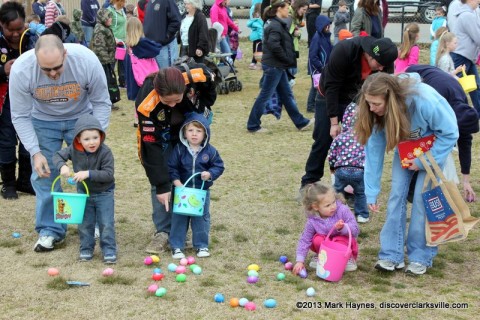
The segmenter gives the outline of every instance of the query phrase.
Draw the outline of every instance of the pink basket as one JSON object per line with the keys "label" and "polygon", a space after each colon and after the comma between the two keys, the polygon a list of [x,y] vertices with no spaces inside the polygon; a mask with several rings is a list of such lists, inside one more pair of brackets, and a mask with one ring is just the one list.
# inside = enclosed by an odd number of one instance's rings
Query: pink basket
{"label": "pink basket", "polygon": [[330,236],[335,227],[333,226],[324,240],[321,245],[318,260],[317,268],[316,272],[317,276],[327,281],[336,282],[340,281],[343,276],[348,260],[351,256],[352,252],[351,247],[352,238],[351,231],[347,223],[346,225],[349,236],[348,246],[330,240]]}
{"label": "pink basket", "polygon": [[118,60],[124,60],[126,55],[126,48],[122,47],[116,47],[115,55],[115,59]]}

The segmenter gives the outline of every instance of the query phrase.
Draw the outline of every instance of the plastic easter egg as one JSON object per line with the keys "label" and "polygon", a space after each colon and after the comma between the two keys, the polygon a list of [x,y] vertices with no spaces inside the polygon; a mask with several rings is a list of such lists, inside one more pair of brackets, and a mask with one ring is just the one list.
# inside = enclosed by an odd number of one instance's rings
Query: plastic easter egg
{"label": "plastic easter egg", "polygon": [[157,297],[161,297],[165,296],[166,292],[167,294],[167,290],[165,288],[161,287],[162,288],[158,288],[155,292],[155,294]]}
{"label": "plastic easter egg", "polygon": [[284,264],[287,262],[288,262],[288,260],[287,256],[282,255],[281,257],[280,255],[279,261]]}
{"label": "plastic easter egg", "polygon": [[150,293],[155,293],[157,291],[158,287],[156,284],[152,284],[148,286],[147,291]]}
{"label": "plastic easter egg", "polygon": [[247,269],[250,270],[254,270],[258,272],[260,268],[257,264],[250,264]]}
{"label": "plastic easter egg", "polygon": [[155,275],[155,273],[159,274],[163,272],[162,271],[161,268],[157,268],[153,269],[153,270],[152,274],[153,272]]}
{"label": "plastic easter egg", "polygon": [[202,271],[201,267],[197,266],[191,271],[196,275],[200,275],[202,272]]}
{"label": "plastic easter egg", "polygon": [[246,298],[242,298],[240,299],[239,300],[239,304],[242,308],[243,307],[250,301]]}
{"label": "plastic easter egg", "polygon": [[214,301],[218,303],[223,303],[224,301],[224,296],[220,293],[216,293],[214,297]]}
{"label": "plastic easter egg", "polygon": [[284,273],[278,273],[276,277],[278,279],[276,280],[282,281],[284,280],[286,276],[285,275]]}
{"label": "plastic easter egg", "polygon": [[189,256],[188,255],[187,260],[188,265],[190,265],[194,264],[196,260],[195,259],[193,256]]}
{"label": "plastic easter egg", "polygon": [[184,265],[181,265],[177,266],[175,271],[177,274],[181,274],[185,273],[186,269]]}
{"label": "plastic easter egg", "polygon": [[113,275],[114,271],[112,268],[107,268],[103,270],[102,275],[106,277]]}
{"label": "plastic easter egg", "polygon": [[291,262],[287,262],[286,264],[285,262],[284,268],[285,266],[285,270],[292,270],[293,268],[293,264]]}
{"label": "plastic easter egg", "polygon": [[258,272],[254,270],[249,270],[247,274],[248,276],[252,276],[257,277],[259,276]]}
{"label": "plastic easter egg", "polygon": [[238,307],[239,305],[239,299],[237,298],[231,298],[229,302],[231,307]]}
{"label": "plastic easter egg", "polygon": [[153,279],[151,280],[157,281],[161,281],[164,277],[165,276],[161,273],[157,273],[153,274],[151,278]]}
{"label": "plastic easter egg", "polygon": [[275,308],[277,304],[276,300],[274,299],[266,299],[264,302],[264,306],[267,308]]}
{"label": "plastic easter egg", "polygon": [[173,263],[170,263],[167,268],[170,272],[175,272],[177,267],[177,265]]}
{"label": "plastic easter egg", "polygon": [[315,294],[316,293],[314,288],[313,287],[309,287],[306,291],[306,295],[309,297],[313,297]]}
{"label": "plastic easter egg", "polygon": [[151,258],[153,263],[158,263],[160,262],[160,258],[156,255],[153,255],[149,257]]}
{"label": "plastic easter egg", "polygon": [[254,302],[250,302],[246,303],[244,307],[246,310],[253,311],[256,309],[256,306]]}
{"label": "plastic easter egg", "polygon": [[59,270],[56,268],[49,268],[47,272],[49,276],[55,276],[59,275]]}
{"label": "plastic easter egg", "polygon": [[144,264],[147,265],[151,265],[153,263],[153,259],[149,256],[144,259]]}
{"label": "plastic easter egg", "polygon": [[253,284],[258,282],[258,277],[252,276],[248,276],[247,278],[247,282],[251,284]]}
{"label": "plastic easter egg", "polygon": [[74,179],[72,178],[74,177],[70,177],[68,178],[67,179],[67,183],[71,185],[75,185],[76,183]]}
{"label": "plastic easter egg", "polygon": [[21,236],[21,234],[17,232],[13,232],[12,235],[13,238],[20,238]]}
{"label": "plastic easter egg", "polygon": [[179,282],[185,282],[186,280],[186,275],[184,274],[178,274],[176,277],[176,281]]}
{"label": "plastic easter egg", "polygon": [[304,268],[297,274],[302,278],[307,278],[308,274],[306,269]]}
{"label": "plastic easter egg", "polygon": [[188,260],[186,258],[182,258],[181,260],[180,258],[179,264],[183,266],[189,265],[188,264]]}
{"label": "plastic easter egg", "polygon": [[192,271],[193,273],[193,270],[196,269],[194,268],[199,266],[197,264],[191,264],[189,267],[190,271]]}

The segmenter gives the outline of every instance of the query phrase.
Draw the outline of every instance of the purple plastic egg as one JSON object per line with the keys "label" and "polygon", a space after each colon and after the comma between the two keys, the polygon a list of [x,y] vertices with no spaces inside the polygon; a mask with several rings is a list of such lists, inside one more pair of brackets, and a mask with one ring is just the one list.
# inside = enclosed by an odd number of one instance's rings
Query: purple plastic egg
{"label": "purple plastic egg", "polygon": [[247,282],[251,284],[257,283],[258,281],[258,277],[254,276],[248,276],[247,278]]}
{"label": "purple plastic egg", "polygon": [[299,273],[298,275],[302,278],[307,278],[308,275],[306,270],[304,267]]}

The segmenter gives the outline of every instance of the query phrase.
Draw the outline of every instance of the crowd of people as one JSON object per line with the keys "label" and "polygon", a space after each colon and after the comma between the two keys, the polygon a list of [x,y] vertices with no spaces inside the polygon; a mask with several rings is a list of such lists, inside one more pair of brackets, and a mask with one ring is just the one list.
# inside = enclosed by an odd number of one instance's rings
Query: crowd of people
{"label": "crowd of people", "polygon": [[[66,238],[66,225],[54,222],[54,208],[50,190],[53,180],[60,175],[77,183],[79,192],[84,193],[83,181],[90,191],[83,222],[79,227],[80,242],[79,261],[92,261],[98,236],[104,263],[116,263],[114,154],[104,142],[111,112],[120,98],[118,90],[126,86],[128,99],[133,101],[138,143],[138,154],[151,186],[152,221],[155,231],[146,251],[155,255],[170,248],[174,260],[184,258],[186,246],[192,245],[200,258],[209,257],[210,187],[223,173],[225,166],[218,150],[210,145],[212,112],[217,96],[214,67],[206,65],[210,53],[223,52],[233,67],[241,31],[229,7],[229,0],[216,0],[210,11],[210,24],[202,11],[203,1],[185,0],[186,13],[182,16],[174,0],[140,0],[134,5],[126,5],[125,0],[108,0],[101,6],[98,0],[81,0],[70,21],[60,0],[36,0],[32,5],[33,15],[26,17],[24,7],[16,2],[6,2],[0,7],[1,47],[0,72],[0,165],[3,184],[1,194],[4,199],[16,200],[20,191],[36,196],[36,230],[39,237],[33,248],[36,252],[51,251]],[[273,99],[277,99],[299,131],[313,128],[313,142],[300,184],[307,221],[298,245],[294,274],[300,273],[305,267],[309,250],[316,253],[309,266],[316,267],[319,247],[331,228],[333,241],[344,243],[348,240],[345,224],[354,238],[346,271],[357,270],[359,224],[368,223],[372,217],[369,212],[379,212],[378,197],[385,153],[394,150],[390,196],[386,206],[386,220],[380,235],[380,250],[375,268],[384,271],[403,269],[409,274],[422,275],[432,264],[438,248],[427,245],[425,233],[425,211],[421,195],[426,172],[419,160],[408,160],[408,169],[402,168],[397,149],[399,143],[433,134],[437,138],[430,152],[442,168],[456,143],[458,145],[465,198],[474,202],[477,196],[470,184],[472,134],[479,131],[480,96],[477,89],[471,92],[472,108],[456,78],[461,71],[475,75],[478,87],[477,63],[480,45],[478,17],[478,0],[456,0],[437,8],[432,27],[431,66],[419,64],[419,24],[407,24],[399,47],[383,35],[389,14],[387,1],[361,0],[352,15],[346,1],[340,0],[333,21],[321,13],[321,1],[252,0],[248,24],[252,46],[250,70],[263,69],[259,93],[252,107],[246,126],[248,133],[260,134],[269,130],[261,125],[261,119]],[[315,116],[309,119],[300,112],[293,93],[303,27],[308,31],[308,73],[312,76],[306,109]],[[201,204],[202,216],[171,214],[176,187],[201,188],[207,192]],[[324,182],[324,167],[327,157],[334,180],[333,186]],[[410,223],[406,227],[407,201],[412,202]],[[344,196],[355,198],[352,210],[345,203]],[[189,225],[192,230],[192,243],[186,238]]]}

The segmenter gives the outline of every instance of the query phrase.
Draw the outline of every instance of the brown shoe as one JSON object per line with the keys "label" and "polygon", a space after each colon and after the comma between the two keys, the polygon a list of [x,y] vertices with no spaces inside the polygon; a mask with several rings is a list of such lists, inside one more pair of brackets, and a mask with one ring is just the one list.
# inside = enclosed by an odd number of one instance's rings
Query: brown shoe
{"label": "brown shoe", "polygon": [[158,254],[168,249],[168,239],[169,237],[167,233],[163,232],[158,232],[153,235],[153,236],[151,241],[149,245],[146,247],[145,252],[151,254]]}

